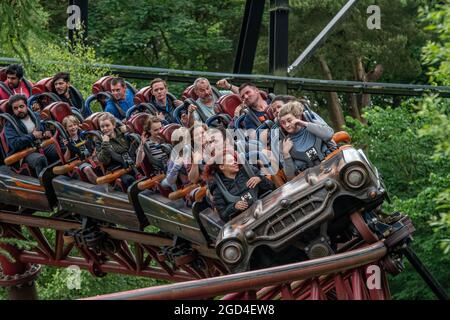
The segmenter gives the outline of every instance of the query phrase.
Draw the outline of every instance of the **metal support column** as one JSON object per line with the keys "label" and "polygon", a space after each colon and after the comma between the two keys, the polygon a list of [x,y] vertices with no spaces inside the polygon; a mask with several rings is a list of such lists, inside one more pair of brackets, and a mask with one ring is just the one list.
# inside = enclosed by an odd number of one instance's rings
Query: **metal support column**
{"label": "metal support column", "polygon": [[251,74],[252,72],[257,46],[262,19],[264,11],[265,0],[247,0],[242,24],[241,28],[239,41],[235,59],[233,73],[242,74]]}
{"label": "metal support column", "polygon": [[[288,25],[289,9],[288,0],[270,0],[270,14],[269,43],[269,73],[278,76],[287,76],[288,58]],[[287,87],[286,83],[279,82],[275,82],[274,92],[287,94]]]}
{"label": "metal support column", "polygon": [[73,45],[75,35],[79,27],[74,25],[74,22],[82,27],[82,32],[81,36],[84,43],[85,43],[87,38],[88,32],[88,0],[69,0],[69,7],[67,11],[68,17],[67,23],[68,31],[68,36],[69,40]]}

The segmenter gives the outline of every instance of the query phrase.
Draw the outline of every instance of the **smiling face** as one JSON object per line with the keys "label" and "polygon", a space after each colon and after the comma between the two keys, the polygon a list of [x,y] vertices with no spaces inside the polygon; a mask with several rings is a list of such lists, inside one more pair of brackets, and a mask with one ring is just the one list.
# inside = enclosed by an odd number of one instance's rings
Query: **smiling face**
{"label": "smiling face", "polygon": [[223,164],[219,166],[219,168],[225,176],[234,176],[239,170],[239,166],[235,158],[232,154],[227,153],[224,157],[224,162]]}
{"label": "smiling face", "polygon": [[287,133],[292,134],[298,132],[298,130],[301,128],[295,125],[295,120],[299,119],[301,119],[296,117],[292,114],[290,113],[285,115],[280,118],[280,124],[281,126]]}
{"label": "smiling face", "polygon": [[13,113],[17,118],[22,119],[27,117],[28,113],[26,102],[27,101],[20,100],[19,101],[15,101],[12,105],[12,109]]}
{"label": "smiling face", "polygon": [[114,135],[114,126],[110,120],[102,120],[100,123],[100,129],[103,134],[109,136],[111,139]]}
{"label": "smiling face", "polygon": [[76,136],[79,128],[79,125],[74,122],[71,121],[67,123],[66,128],[67,131],[70,137],[72,137]]}
{"label": "smiling face", "polygon": [[152,84],[152,93],[155,97],[157,101],[164,101],[165,98],[167,94],[167,89],[164,83],[165,82],[157,82]]}

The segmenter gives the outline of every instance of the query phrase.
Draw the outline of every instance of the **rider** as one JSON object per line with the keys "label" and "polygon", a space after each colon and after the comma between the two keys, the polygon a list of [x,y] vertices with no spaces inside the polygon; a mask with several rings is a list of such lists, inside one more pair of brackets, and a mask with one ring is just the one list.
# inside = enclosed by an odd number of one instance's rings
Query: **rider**
{"label": "rider", "polygon": [[68,103],[72,107],[74,107],[80,110],[82,109],[82,101],[79,96],[75,95],[70,89],[71,88],[70,79],[70,74],[67,72],[60,72],[53,76],[53,86],[56,93],[61,100],[62,101]]}
{"label": "rider", "polygon": [[241,165],[238,164],[235,157],[232,153],[228,152],[224,154],[217,155],[215,160],[212,164],[207,165],[205,175],[210,180],[214,180],[210,187],[210,192],[213,196],[214,205],[223,221],[227,222],[232,216],[245,210],[251,206],[254,202],[267,192],[275,189],[274,184],[263,175],[260,172],[256,167],[247,164]]}
{"label": "rider", "polygon": [[[31,111],[27,107],[27,100],[25,95],[14,95],[9,98],[8,105],[8,112],[14,116],[17,127],[8,121],[5,126],[5,137],[10,149],[8,156],[34,146],[42,139],[51,137],[51,133],[47,131],[44,132],[44,128],[40,121],[40,118],[38,114],[31,114]],[[24,162],[28,164],[35,172],[36,177],[38,177],[40,172],[51,163],[58,161],[59,158],[53,143],[44,149],[44,154],[42,154],[38,151],[32,153],[24,158]]]}
{"label": "rider", "polygon": [[[69,115],[64,118],[62,122],[63,127],[67,132],[69,136],[69,140],[63,140],[63,143],[67,149],[64,155],[64,159],[67,163],[71,159],[77,155],[82,159],[86,160],[87,157],[93,153],[93,147],[86,141],[81,138],[80,122],[74,115]],[[85,162],[79,165],[79,169],[85,174],[88,179],[92,184],[96,184],[97,176],[93,169],[92,163]]]}
{"label": "rider", "polygon": [[[137,151],[136,161],[136,165],[139,167],[142,163],[146,154],[148,155],[151,164],[153,168],[156,172],[166,172],[167,169],[168,157],[167,151],[171,149],[169,148],[164,149],[162,140],[159,134],[160,130],[162,127],[161,120],[155,116],[151,116],[144,122],[143,131],[141,136],[141,140],[140,145]],[[145,147],[149,152],[145,153]]]}
{"label": "rider", "polygon": [[304,108],[300,102],[296,101],[288,103],[282,107],[279,113],[280,124],[282,129],[287,133],[287,137],[283,142],[282,149],[284,160],[284,165],[285,173],[288,179],[292,179],[299,171],[303,171],[308,168],[316,165],[322,161],[332,150],[330,148],[330,142],[334,133],[333,129],[329,126],[319,116],[311,121],[306,121],[303,117]]}
{"label": "rider", "polygon": [[[99,124],[102,135],[102,141],[98,141],[96,144],[96,149],[98,160],[105,166],[107,171],[114,170],[119,166],[122,167],[126,167],[130,165],[130,154],[129,155],[130,144],[122,132],[116,128],[116,119],[112,114],[106,113],[99,118]],[[127,173],[121,176],[121,179],[125,187],[127,188],[135,181],[135,177],[132,175]]]}
{"label": "rider", "polygon": [[30,83],[27,83],[24,78],[24,71],[22,66],[17,64],[12,64],[7,67],[6,71],[7,79],[4,83],[4,88],[0,87],[0,100],[7,99],[13,95],[19,94],[24,95],[27,99],[32,95]]}
{"label": "rider", "polygon": [[165,120],[170,123],[175,122],[173,116],[173,112],[175,108],[182,104],[182,101],[176,99],[172,99],[168,92],[168,87],[167,82],[160,78],[154,78],[150,83],[151,90],[152,96],[150,101],[158,110],[158,116],[161,120]]}
{"label": "rider", "polygon": [[114,98],[108,100],[105,107],[105,111],[110,113],[120,120],[124,119],[127,111],[130,108],[134,105],[134,100],[133,102],[134,95],[131,89],[127,87],[125,80],[119,77],[117,78],[113,78],[111,82],[111,91]]}

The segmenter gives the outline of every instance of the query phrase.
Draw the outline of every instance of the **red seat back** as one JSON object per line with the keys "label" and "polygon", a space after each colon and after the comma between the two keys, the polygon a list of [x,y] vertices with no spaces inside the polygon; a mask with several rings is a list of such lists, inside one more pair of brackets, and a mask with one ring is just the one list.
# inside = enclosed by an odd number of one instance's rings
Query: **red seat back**
{"label": "red seat back", "polygon": [[130,132],[135,133],[141,135],[144,130],[144,126],[145,122],[153,115],[151,115],[147,113],[138,113],[136,114],[135,114],[128,120],[126,124]]}
{"label": "red seat back", "polygon": [[259,89],[260,94],[263,99],[263,100],[267,100],[268,98],[268,93],[264,91],[260,90]]}
{"label": "red seat back", "polygon": [[92,93],[95,94],[99,93],[100,92],[111,92],[111,82],[114,77],[110,76],[104,76],[94,83],[92,87]]}
{"label": "red seat back", "polygon": [[53,92],[53,77],[49,77],[40,80],[35,84],[33,85],[32,89],[32,93],[33,95],[37,94],[41,94],[45,92]]}
{"label": "red seat back", "polygon": [[82,130],[92,131],[93,130],[100,130],[99,122],[98,121],[99,117],[106,113],[104,112],[98,112],[94,113],[84,120],[82,124],[81,125]]}
{"label": "red seat back", "polygon": [[49,114],[50,118],[58,122],[62,123],[63,119],[67,116],[72,114],[71,108],[70,105],[64,102],[54,102],[44,108],[43,112]]}
{"label": "red seat back", "polygon": [[8,113],[8,108],[7,110],[8,103],[8,99],[3,99],[5,100],[0,100],[0,113]]}
{"label": "red seat back", "polygon": [[147,87],[144,87],[137,92],[134,97],[134,101],[135,105],[137,105],[141,103],[149,103],[152,95],[150,86],[145,86]]}
{"label": "red seat back", "polygon": [[6,82],[7,78],[6,72],[7,68],[5,67],[1,68],[0,69],[0,81],[4,82],[5,80]]}
{"label": "red seat back", "polygon": [[221,97],[219,99],[217,103],[220,114],[221,113],[225,113],[229,115],[230,117],[234,117],[234,113],[236,108],[242,103],[242,101],[239,95],[235,94],[229,94]]}
{"label": "red seat back", "polygon": [[161,128],[161,132],[160,130],[161,135],[167,143],[171,143],[171,140],[172,134],[176,129],[181,128],[181,125],[179,124],[171,123]]}
{"label": "red seat back", "polygon": [[195,102],[198,98],[199,97],[195,94],[194,89],[194,85],[191,85],[184,90],[182,94],[182,100],[184,101],[186,99],[190,98],[194,100]]}

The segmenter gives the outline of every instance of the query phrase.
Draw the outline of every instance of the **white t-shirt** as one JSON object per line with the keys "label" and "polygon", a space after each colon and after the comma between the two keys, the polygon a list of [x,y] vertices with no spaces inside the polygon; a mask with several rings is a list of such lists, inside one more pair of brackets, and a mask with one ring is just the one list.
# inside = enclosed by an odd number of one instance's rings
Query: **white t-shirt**
{"label": "white t-shirt", "polygon": [[30,134],[34,131],[35,127],[35,125],[30,116],[29,115],[25,118],[20,120],[22,121],[22,122],[25,126],[27,130],[28,134]]}

